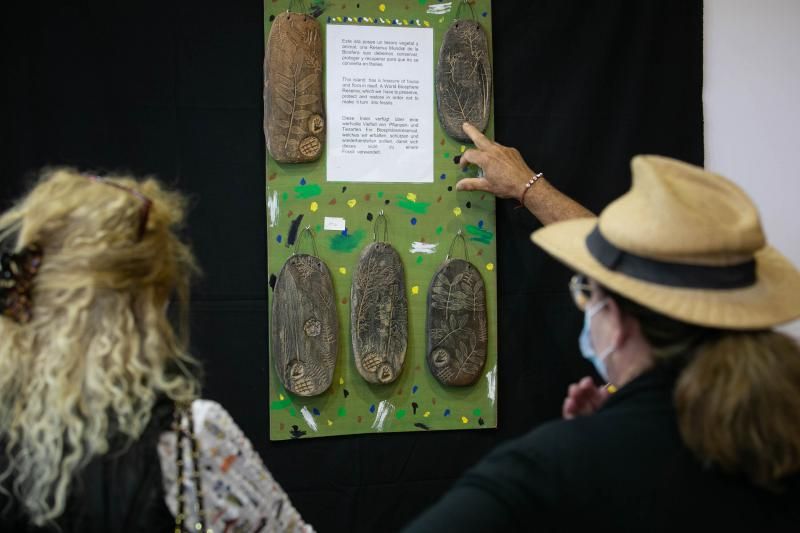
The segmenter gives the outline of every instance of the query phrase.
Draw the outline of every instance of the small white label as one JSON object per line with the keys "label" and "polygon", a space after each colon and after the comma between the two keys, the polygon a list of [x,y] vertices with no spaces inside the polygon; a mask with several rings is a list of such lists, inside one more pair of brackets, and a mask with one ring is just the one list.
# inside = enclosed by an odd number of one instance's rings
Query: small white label
{"label": "small white label", "polygon": [[324,217],[324,230],[342,231],[346,229],[346,222],[344,218],[334,217]]}

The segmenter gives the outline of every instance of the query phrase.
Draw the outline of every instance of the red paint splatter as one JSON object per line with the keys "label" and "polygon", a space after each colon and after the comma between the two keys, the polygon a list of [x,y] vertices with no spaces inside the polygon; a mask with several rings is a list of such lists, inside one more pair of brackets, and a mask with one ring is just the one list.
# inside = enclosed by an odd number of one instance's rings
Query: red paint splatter
{"label": "red paint splatter", "polygon": [[273,173],[269,175],[268,179],[269,181],[273,181],[275,178],[276,180],[277,174],[275,173]]}
{"label": "red paint splatter", "polygon": [[440,203],[442,199],[442,198],[441,194],[439,197],[438,195],[437,202],[438,203]]}
{"label": "red paint splatter", "polygon": [[239,457],[235,454],[231,454],[233,455],[226,456],[221,465],[221,472],[226,473],[237,459]]}
{"label": "red paint splatter", "polygon": [[336,198],[332,198],[329,202],[329,205],[335,205],[337,201]]}
{"label": "red paint splatter", "polygon": [[293,211],[290,210],[287,215],[287,217],[291,218],[293,214]]}
{"label": "red paint splatter", "polygon": [[349,298],[346,297],[342,298],[341,302],[342,304],[346,304],[348,303],[348,299]]}
{"label": "red paint splatter", "polygon": [[445,140],[443,137],[440,141],[440,145],[444,146],[445,144]]}
{"label": "red paint splatter", "polygon": [[371,197],[371,194],[367,193],[364,197],[365,202],[366,201],[369,201]]}
{"label": "red paint splatter", "polygon": [[360,423],[362,422],[362,416],[358,416],[357,418],[357,422]]}

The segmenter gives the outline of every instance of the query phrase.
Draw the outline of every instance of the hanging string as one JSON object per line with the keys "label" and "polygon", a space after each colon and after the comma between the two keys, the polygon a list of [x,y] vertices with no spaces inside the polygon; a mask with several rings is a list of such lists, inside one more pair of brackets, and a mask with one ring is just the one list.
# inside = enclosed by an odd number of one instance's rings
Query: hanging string
{"label": "hanging string", "polygon": [[465,260],[469,262],[468,250],[466,240],[461,229],[459,229],[451,242],[445,261],[449,261],[452,255],[453,251],[456,241],[460,240],[463,246]]}
{"label": "hanging string", "polygon": [[300,246],[304,236],[307,234],[311,241],[313,253],[314,256],[318,257],[319,255],[317,250],[315,238],[314,233],[310,225],[302,230],[295,243],[294,254],[296,254],[299,252]]}
{"label": "hanging string", "polygon": [[476,17],[472,5],[473,1],[469,0],[462,0],[459,3],[455,13],[455,19],[459,19],[459,17],[461,10],[464,5],[468,6],[471,13],[471,17],[473,21],[476,21]]}
{"label": "hanging string", "polygon": [[293,12],[292,8],[295,3],[299,4],[300,8],[302,8],[298,11],[294,11],[296,12],[306,14],[308,13],[308,9],[304,0],[289,0],[289,4],[287,10],[289,12]]}
{"label": "hanging string", "polygon": [[377,234],[378,236],[378,227],[381,221],[383,222],[383,238],[381,242],[386,242],[388,239],[388,222],[384,214],[383,208],[378,213],[373,226],[373,243],[378,241]]}

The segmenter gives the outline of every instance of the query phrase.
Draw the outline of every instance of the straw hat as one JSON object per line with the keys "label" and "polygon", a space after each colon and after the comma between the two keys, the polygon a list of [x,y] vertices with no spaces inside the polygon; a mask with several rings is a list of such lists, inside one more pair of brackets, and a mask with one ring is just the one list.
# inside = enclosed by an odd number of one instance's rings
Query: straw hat
{"label": "straw hat", "polygon": [[727,179],[698,167],[660,156],[635,156],[631,162],[633,181],[631,189],[604,209],[598,218],[573,219],[549,225],[532,233],[532,240],[556,258],[608,288],[646,307],[684,322],[727,329],[756,329],[770,327],[800,317],[800,272],[776,250],[766,244],[756,207],[743,191]]}

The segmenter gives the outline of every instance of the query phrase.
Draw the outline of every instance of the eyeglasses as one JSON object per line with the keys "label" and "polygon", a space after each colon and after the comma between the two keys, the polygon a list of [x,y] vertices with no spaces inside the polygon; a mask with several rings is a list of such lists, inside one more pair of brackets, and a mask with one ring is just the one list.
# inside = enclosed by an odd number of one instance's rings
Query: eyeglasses
{"label": "eyeglasses", "polygon": [[152,200],[136,190],[101,177],[95,176],[87,176],[90,180],[108,185],[127,192],[133,195],[143,202],[140,210],[139,225],[137,235],[137,241],[141,240],[144,234],[152,205]]}
{"label": "eyeglasses", "polygon": [[570,280],[569,287],[575,305],[582,311],[584,311],[588,302],[591,298],[592,294],[592,288],[587,279],[583,274],[574,274]]}

